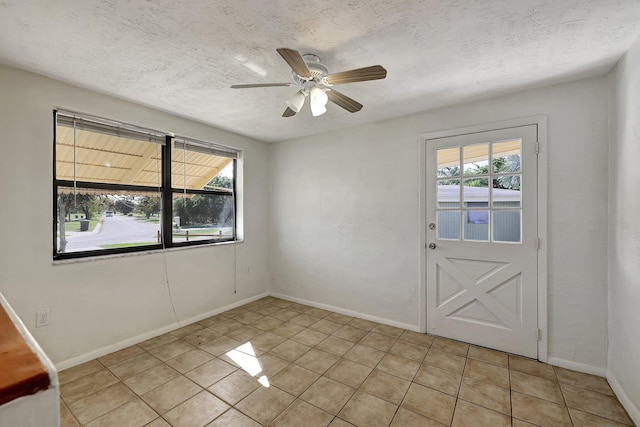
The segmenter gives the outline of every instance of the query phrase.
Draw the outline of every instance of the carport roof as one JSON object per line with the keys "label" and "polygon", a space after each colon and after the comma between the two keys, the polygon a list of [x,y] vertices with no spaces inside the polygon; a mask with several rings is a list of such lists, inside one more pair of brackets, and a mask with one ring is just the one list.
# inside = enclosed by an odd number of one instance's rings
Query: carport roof
{"label": "carport roof", "polygon": [[[486,142],[481,144],[467,145],[464,148],[463,158],[464,163],[474,163],[488,160],[488,146]],[[493,156],[495,158],[513,155],[520,154],[521,139],[515,139],[508,141],[501,141],[492,144]],[[445,149],[438,150],[437,159],[438,168],[457,166],[460,164],[460,155],[459,146]]]}
{"label": "carport roof", "polygon": [[[162,143],[153,142],[79,129],[75,130],[75,145],[74,141],[74,128],[58,125],[56,129],[56,177],[60,180],[152,187],[159,188],[161,184],[161,172],[162,164],[161,157]],[[197,150],[185,149],[179,144],[172,143],[172,188],[201,190],[205,188],[210,181],[232,162],[231,158],[216,155]]]}

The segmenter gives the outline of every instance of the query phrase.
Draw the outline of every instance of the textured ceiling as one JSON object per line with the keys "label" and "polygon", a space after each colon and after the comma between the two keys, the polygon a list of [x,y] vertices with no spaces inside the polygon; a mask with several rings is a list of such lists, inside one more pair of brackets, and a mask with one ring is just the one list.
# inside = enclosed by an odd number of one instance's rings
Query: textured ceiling
{"label": "textured ceiling", "polygon": [[[152,0],[0,0],[0,62],[148,105],[266,141],[275,141],[338,129],[466,101],[606,73],[640,34],[640,0],[324,0],[313,2],[294,0]],[[288,87],[233,90],[231,84],[290,82],[290,69],[275,51],[279,46],[319,55],[331,73],[380,63],[389,71],[385,80],[340,85],[339,91],[365,104],[362,111],[352,114],[330,103],[326,115],[313,118],[307,108],[292,118],[282,118],[286,98],[296,91]]]}

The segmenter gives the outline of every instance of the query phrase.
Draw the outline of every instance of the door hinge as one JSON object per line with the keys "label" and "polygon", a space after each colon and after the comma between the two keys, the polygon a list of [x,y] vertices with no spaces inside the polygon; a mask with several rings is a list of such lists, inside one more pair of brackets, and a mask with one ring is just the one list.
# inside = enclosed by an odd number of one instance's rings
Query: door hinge
{"label": "door hinge", "polygon": [[541,337],[541,331],[540,329],[536,329],[536,341],[540,341]]}
{"label": "door hinge", "polygon": [[535,145],[535,153],[538,154],[539,154],[540,145],[539,142],[536,142]]}
{"label": "door hinge", "polygon": [[536,250],[540,250],[541,245],[541,241],[540,238],[536,238]]}

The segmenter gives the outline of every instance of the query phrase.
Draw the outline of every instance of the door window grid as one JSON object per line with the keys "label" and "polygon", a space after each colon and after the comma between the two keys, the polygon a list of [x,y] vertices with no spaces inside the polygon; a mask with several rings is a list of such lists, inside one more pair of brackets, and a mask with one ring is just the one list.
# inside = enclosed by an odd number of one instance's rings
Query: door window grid
{"label": "door window grid", "polygon": [[[437,150],[437,202],[436,206],[437,218],[437,237],[441,240],[459,240],[522,244],[522,203],[521,190],[522,172],[521,168],[522,140],[496,141]],[[478,170],[478,163],[486,162],[485,169],[474,175],[473,167]],[[473,188],[484,188],[487,190],[470,190]],[[465,156],[467,150],[472,154]],[[452,156],[458,159],[452,162]],[[475,193],[475,201],[471,193]]]}

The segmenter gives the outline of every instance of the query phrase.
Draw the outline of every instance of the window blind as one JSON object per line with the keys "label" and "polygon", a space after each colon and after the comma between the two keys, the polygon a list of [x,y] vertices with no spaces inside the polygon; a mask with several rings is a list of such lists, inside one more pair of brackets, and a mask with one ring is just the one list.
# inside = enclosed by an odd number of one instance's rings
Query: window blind
{"label": "window blind", "polygon": [[237,159],[239,151],[230,148],[209,143],[195,140],[177,137],[175,139],[175,148],[178,149],[223,157],[234,159]]}
{"label": "window blind", "polygon": [[58,110],[56,113],[56,125],[63,126],[80,130],[85,130],[118,137],[139,140],[156,143],[163,145],[165,144],[165,135],[156,131],[100,118],[75,113],[71,112]]}

